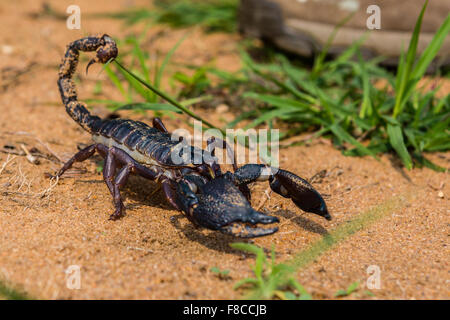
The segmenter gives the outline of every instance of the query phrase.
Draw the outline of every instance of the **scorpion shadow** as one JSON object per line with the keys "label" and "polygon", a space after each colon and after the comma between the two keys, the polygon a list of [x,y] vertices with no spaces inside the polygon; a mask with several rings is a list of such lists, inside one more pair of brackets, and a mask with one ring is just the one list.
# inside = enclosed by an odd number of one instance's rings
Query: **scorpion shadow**
{"label": "scorpion shadow", "polygon": [[[132,200],[136,203],[126,203],[127,209],[132,210],[137,207],[146,206],[161,208],[165,210],[175,210],[167,201],[164,196],[162,191],[157,183],[137,176],[131,176],[122,190],[122,195],[125,201],[128,199]],[[180,220],[185,218],[183,214],[176,211],[178,213],[171,217],[170,221],[173,226],[184,234],[189,240],[194,241],[208,248],[219,252],[232,254],[242,256],[241,252],[230,247],[230,243],[237,242],[246,242],[250,239],[240,239],[229,235],[223,234],[218,231],[205,233],[201,232],[202,228],[196,227],[191,223],[181,224]],[[270,214],[288,219],[295,223],[304,230],[322,235],[327,235],[328,231],[321,225],[311,220],[287,210],[279,210]],[[84,181],[86,183],[103,183],[103,181],[91,180]]]}
{"label": "scorpion shadow", "polygon": [[[183,214],[178,214],[171,219],[171,223],[189,239],[197,242],[210,249],[225,253],[229,253],[242,256],[242,252],[232,249],[229,244],[235,242],[246,242],[250,239],[240,239],[228,235],[222,234],[218,231],[205,234],[199,231],[200,229],[189,223],[184,226],[182,226],[179,220],[185,217]],[[280,210],[272,214],[276,216],[281,216],[287,219],[290,219],[300,227],[305,230],[322,235],[329,235],[328,231],[321,225],[313,221],[298,215],[288,210]]]}
{"label": "scorpion shadow", "polygon": [[[137,176],[132,176],[123,188],[122,193],[124,200],[129,199],[134,201],[137,203],[125,203],[128,210],[142,206],[148,206],[161,208],[167,210],[175,210],[167,201],[161,189],[159,190],[159,185],[156,183]],[[173,215],[170,220],[171,224],[177,229],[181,231],[189,240],[197,242],[210,249],[220,252],[233,254],[241,256],[243,253],[230,247],[230,243],[242,241],[244,242],[249,239],[240,239],[218,232],[209,232],[206,234],[200,231],[204,228],[198,228],[191,223],[181,224],[180,219],[186,219],[184,215],[176,210],[176,214]]]}
{"label": "scorpion shadow", "polygon": [[184,226],[182,226],[179,220],[185,218],[183,214],[178,214],[171,219],[171,222],[174,227],[182,232],[189,240],[194,241],[210,249],[220,252],[233,254],[238,256],[242,256],[242,252],[237,250],[230,247],[230,243],[239,242],[245,242],[249,239],[241,239],[228,235],[220,233],[222,232],[216,231],[208,232],[208,234],[201,233],[202,228],[199,228],[190,223],[189,223]]}
{"label": "scorpion shadow", "polygon": [[274,211],[274,215],[280,216],[289,219],[303,229],[310,232],[316,233],[322,235],[327,235],[329,234],[327,230],[321,225],[315,222],[314,221],[304,217],[296,214],[288,210],[279,210],[275,212]]}
{"label": "scorpion shadow", "polygon": [[[128,209],[132,209],[143,206],[149,206],[154,207],[161,208],[165,210],[175,210],[168,202],[164,195],[160,186],[157,182],[151,181],[138,176],[130,176],[130,177],[125,185],[121,190],[121,193],[126,206]],[[131,199],[137,203],[127,203],[126,200]]]}

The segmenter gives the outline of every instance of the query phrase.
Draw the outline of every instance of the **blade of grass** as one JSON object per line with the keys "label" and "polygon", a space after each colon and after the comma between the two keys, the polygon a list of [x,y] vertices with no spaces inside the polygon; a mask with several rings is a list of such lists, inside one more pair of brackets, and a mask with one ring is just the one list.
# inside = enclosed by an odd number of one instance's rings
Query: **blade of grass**
{"label": "blade of grass", "polygon": [[131,102],[132,100],[128,93],[125,90],[122,85],[122,84],[116,74],[112,71],[110,66],[109,65],[105,65],[104,68],[105,71],[110,80],[111,80],[116,87],[121,93],[124,98],[127,102]]}
{"label": "blade of grass", "polygon": [[407,85],[410,80],[410,74],[413,68],[415,62],[417,49],[420,33],[423,17],[429,0],[426,0],[415,26],[414,30],[411,37],[407,53],[402,65],[401,72],[398,73],[398,77],[396,91],[396,102],[394,108],[393,116],[395,119],[401,111],[403,106],[402,102],[404,99],[404,93],[406,89]]}
{"label": "blade of grass", "polygon": [[422,54],[414,68],[411,78],[416,79],[420,79],[423,75],[427,69],[429,65],[439,51],[445,39],[450,32],[450,14],[448,14],[445,20],[434,36],[432,40]]}
{"label": "blade of grass", "polygon": [[315,78],[322,69],[324,62],[324,61],[333,42],[338,32],[348,21],[352,19],[356,12],[356,11],[350,14],[337,24],[328,38],[326,43],[324,47],[321,51],[316,59],[315,58],[313,69],[311,74],[312,78]]}
{"label": "blade of grass", "polygon": [[413,164],[410,156],[406,147],[404,143],[404,140],[401,128],[397,125],[388,124],[387,127],[387,131],[391,145],[393,148],[397,153],[402,160],[404,164],[407,169],[412,169]]}
{"label": "blade of grass", "polygon": [[365,118],[366,116],[370,116],[372,113],[372,105],[370,97],[370,94],[371,86],[368,73],[366,69],[366,64],[362,61],[362,57],[360,53],[359,53],[358,57],[361,68],[361,74],[363,85],[363,100],[362,105],[360,111],[360,115],[359,113],[360,118]]}
{"label": "blade of grass", "polygon": [[377,156],[370,150],[354,138],[340,126],[336,123],[332,125],[328,128],[333,132],[334,135],[340,139],[349,143],[355,146],[361,154],[369,155],[373,157],[378,160]]}
{"label": "blade of grass", "polygon": [[169,104],[159,103],[146,103],[142,102],[144,103],[137,103],[125,104],[113,109],[113,111],[124,110],[141,110],[166,111],[170,111],[174,112],[181,113],[181,111],[173,106]]}
{"label": "blade of grass", "polygon": [[292,266],[297,270],[305,267],[311,263],[324,253],[328,251],[336,245],[347,239],[359,231],[365,229],[385,216],[390,215],[402,208],[408,203],[409,198],[413,196],[413,193],[409,193],[402,196],[395,197],[386,201],[381,204],[363,212],[345,223],[341,224],[320,239],[312,243],[308,248],[297,253],[293,259],[287,264]]}
{"label": "blade of grass", "polygon": [[243,97],[253,99],[264,102],[275,107],[280,108],[297,109],[300,111],[311,111],[315,113],[321,112],[310,105],[293,99],[278,96],[274,95],[260,94],[253,92],[248,92],[243,95]]}
{"label": "blade of grass", "polygon": [[159,96],[167,101],[177,108],[193,118],[197,120],[201,121],[209,127],[219,130],[225,137],[227,133],[222,129],[216,127],[210,123],[194,113],[160,90],[154,86],[149,83],[147,83],[136,75],[130,71],[116,60],[113,61],[119,66],[120,70],[121,69],[139,82],[145,87],[154,92]]}
{"label": "blade of grass", "polygon": [[410,42],[407,54],[405,59],[401,59],[396,86],[396,100],[393,113],[393,117],[396,118],[401,112],[403,108],[416,86],[418,82],[425,72],[431,62],[439,51],[446,37],[450,31],[450,13],[444,22],[434,36],[432,40],[420,57],[416,64],[415,63],[419,36],[424,13],[428,4],[428,0],[424,4],[413,33]]}
{"label": "blade of grass", "polygon": [[[177,41],[177,42],[169,51],[164,58],[164,59],[156,74],[154,82],[155,87],[159,89],[163,73],[165,69],[173,55],[182,43],[189,35],[191,33],[186,33],[181,39]],[[147,82],[151,82],[148,79]]]}
{"label": "blade of grass", "polygon": [[294,87],[281,81],[271,74],[263,72],[260,67],[255,64],[250,57],[245,51],[241,50],[241,56],[243,61],[253,72],[266,79],[272,82],[279,87],[287,92],[289,92],[298,98],[306,101],[312,104],[318,104],[318,100],[315,98],[298,90]]}
{"label": "blade of grass", "polygon": [[133,39],[132,41],[134,45],[133,49],[133,53],[137,58],[141,67],[144,78],[147,82],[150,82],[150,72],[148,68],[146,63],[144,54],[139,45],[139,41],[138,43],[137,39]]}
{"label": "blade of grass", "polygon": [[450,32],[450,13],[439,29],[435,34],[432,40],[428,45],[418,60],[410,74],[408,82],[403,94],[399,109],[400,109],[397,114],[401,111],[403,107],[414,91],[418,82],[422,78],[430,64],[436,56],[441,48],[444,41]]}

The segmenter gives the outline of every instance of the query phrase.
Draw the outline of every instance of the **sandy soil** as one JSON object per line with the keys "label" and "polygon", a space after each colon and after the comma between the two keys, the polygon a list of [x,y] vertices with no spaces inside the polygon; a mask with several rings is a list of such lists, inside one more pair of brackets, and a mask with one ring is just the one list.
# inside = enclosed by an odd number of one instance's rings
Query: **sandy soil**
{"label": "sandy soil", "polygon": [[[178,212],[170,208],[154,183],[137,178],[131,179],[123,193],[126,197],[127,216],[116,222],[106,220],[112,209],[111,198],[100,174],[96,172],[96,159],[80,164],[55,186],[44,176],[57,170],[61,164],[54,158],[39,158],[41,164],[31,164],[25,157],[0,154],[0,280],[36,298],[49,299],[226,299],[241,297],[243,292],[232,290],[234,282],[251,274],[249,266],[254,261],[252,257],[230,249],[229,244],[237,240],[212,231],[196,229]],[[406,199],[376,222],[333,247],[297,273],[298,279],[315,298],[333,298],[334,293],[357,280],[363,285],[351,298],[384,299],[449,299],[449,206],[450,182],[446,173],[437,173],[427,169],[404,170],[388,154],[380,159],[344,157],[326,141],[320,140],[306,146],[281,149],[281,166],[306,178],[326,169],[327,175],[313,184],[325,196],[334,220],[330,222],[300,211],[294,204],[272,193],[264,206],[266,211],[281,218],[280,231],[274,235],[254,240],[256,244],[268,249],[275,244],[279,261],[290,259],[325,235],[370,209],[401,195]],[[19,151],[21,143],[29,150],[36,148],[44,154],[53,154],[65,161],[76,151],[77,145],[89,143],[90,137],[69,118],[60,102],[56,84],[57,68],[67,42],[88,34],[107,33],[116,37],[124,36],[125,32],[121,22],[108,19],[82,19],[82,30],[67,30],[65,21],[47,17],[33,18],[30,14],[40,12],[42,1],[18,0],[0,3],[0,80],[0,148]],[[206,36],[196,29],[175,55],[175,61],[205,63],[214,57],[218,66],[230,69],[238,68],[236,36],[215,34]],[[148,50],[167,52],[187,31],[170,31],[156,28],[150,31],[149,38],[162,30],[166,34],[148,43]],[[146,1],[78,1],[83,14],[123,8],[132,3],[146,3]],[[79,92],[81,97],[90,97],[96,81],[106,78],[97,65],[87,77],[80,73]],[[366,270],[369,265],[379,266],[381,273],[381,289],[373,289],[374,298],[365,292],[364,284],[368,277]],[[81,266],[81,290],[67,289],[65,270],[72,265]],[[267,185],[252,186],[255,207],[263,199]],[[429,155],[431,159],[443,166],[450,167],[450,153]],[[230,279],[221,280],[209,270],[214,266],[230,270]],[[111,84],[104,82],[104,98],[119,98]],[[188,126],[180,120],[164,119],[169,129]],[[72,1],[52,1],[53,7],[63,12]],[[121,116],[150,122],[150,117],[122,112]],[[231,115],[208,112],[207,117],[217,123],[219,118]],[[103,109],[94,107],[94,112],[103,116],[108,113]]]}

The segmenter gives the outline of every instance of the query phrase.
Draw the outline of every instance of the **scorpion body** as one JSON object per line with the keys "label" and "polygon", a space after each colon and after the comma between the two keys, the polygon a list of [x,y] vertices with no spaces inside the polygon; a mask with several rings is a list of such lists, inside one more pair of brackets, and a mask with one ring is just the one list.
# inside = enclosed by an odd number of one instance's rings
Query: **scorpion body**
{"label": "scorpion body", "polygon": [[[69,44],[59,70],[58,87],[67,112],[80,126],[91,134],[94,143],[75,154],[55,175],[59,177],[76,162],[84,161],[97,152],[104,158],[103,177],[113,197],[115,212],[109,216],[112,221],[119,218],[126,212],[120,193],[120,188],[124,186],[130,174],[136,174],[148,179],[159,182],[167,199],[172,206],[186,215],[188,219],[196,225],[240,237],[256,237],[275,233],[279,228],[266,228],[256,227],[257,224],[270,224],[278,222],[278,218],[264,214],[253,209],[249,203],[250,193],[247,185],[251,182],[269,180],[272,190],[287,198],[291,198],[297,206],[306,211],[318,214],[326,218],[331,219],[322,197],[308,182],[292,173],[287,171],[260,164],[248,164],[238,168],[233,163],[234,173],[229,172],[223,173],[214,156],[215,146],[225,149],[234,156],[226,141],[209,139],[207,151],[196,147],[180,148],[183,139],[174,140],[169,133],[160,119],[153,118],[153,127],[139,121],[123,119],[102,119],[90,113],[85,103],[78,101],[75,84],[72,78],[77,66],[80,51],[96,51],[96,56],[88,63],[87,68],[95,62],[105,63],[117,57],[118,51],[114,40],[107,35],[99,37],[88,37],[77,40]],[[204,159],[201,164],[192,164],[190,160],[174,162],[172,156],[174,152],[178,155],[177,159],[194,159],[196,155]],[[190,153],[190,157],[183,157],[184,152]]]}

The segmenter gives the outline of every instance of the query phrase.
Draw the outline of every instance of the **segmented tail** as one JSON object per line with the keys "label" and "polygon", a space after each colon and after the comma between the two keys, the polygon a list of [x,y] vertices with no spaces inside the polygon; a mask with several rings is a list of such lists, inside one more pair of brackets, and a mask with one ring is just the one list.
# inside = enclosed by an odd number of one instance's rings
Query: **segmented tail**
{"label": "segmented tail", "polygon": [[105,63],[111,59],[117,57],[118,51],[114,40],[107,35],[99,37],[87,37],[74,41],[67,46],[67,50],[62,60],[59,71],[58,85],[62,100],[66,108],[67,113],[83,128],[90,133],[96,132],[95,128],[99,127],[102,120],[97,116],[91,115],[87,108],[85,103],[78,101],[75,84],[72,78],[77,66],[79,58],[79,51],[83,51],[87,52],[96,51],[96,57],[89,62],[87,68],[95,62]]}

